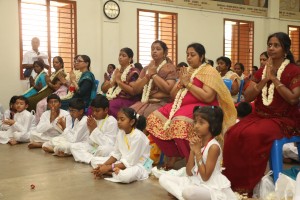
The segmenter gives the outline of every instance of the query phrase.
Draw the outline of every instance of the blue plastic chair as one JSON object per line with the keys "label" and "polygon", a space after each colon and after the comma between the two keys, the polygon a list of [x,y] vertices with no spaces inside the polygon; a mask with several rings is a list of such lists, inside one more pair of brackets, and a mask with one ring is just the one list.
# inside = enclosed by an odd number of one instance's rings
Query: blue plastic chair
{"label": "blue plastic chair", "polygon": [[241,96],[243,91],[244,83],[246,81],[242,80],[241,79],[240,84],[238,96],[237,102],[238,104],[241,100]]}
{"label": "blue plastic chair", "polygon": [[223,79],[223,81],[227,87],[230,92],[231,90],[231,88],[233,83],[231,79]]}
{"label": "blue plastic chair", "polygon": [[274,141],[271,149],[270,162],[270,168],[273,172],[274,182],[276,182],[278,178],[280,172],[282,172],[283,168],[283,158],[282,149],[284,144],[289,143],[297,143],[298,155],[300,160],[300,136],[294,136],[290,138],[284,138],[277,140]]}

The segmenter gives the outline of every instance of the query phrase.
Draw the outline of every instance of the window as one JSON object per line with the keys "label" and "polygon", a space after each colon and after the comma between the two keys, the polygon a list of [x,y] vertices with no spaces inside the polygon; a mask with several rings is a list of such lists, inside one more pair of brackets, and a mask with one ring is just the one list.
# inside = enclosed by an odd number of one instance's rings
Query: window
{"label": "window", "polygon": [[293,53],[295,61],[299,60],[300,58],[300,26],[288,26],[288,29],[289,35],[291,39],[291,52]]}
{"label": "window", "polygon": [[40,40],[40,45],[39,50],[48,54],[49,63],[52,69],[52,60],[54,56],[59,56],[63,57],[65,70],[67,73],[72,68],[74,56],[77,54],[76,29],[76,2],[71,1],[57,0],[19,0],[19,10],[20,32],[20,78],[23,78],[22,60],[25,52],[32,49],[31,44],[31,39],[37,36]]}
{"label": "window", "polygon": [[245,67],[245,74],[248,75],[252,69],[253,63],[253,50],[254,42],[253,44],[254,38],[253,34],[254,26],[254,22],[236,20],[226,19],[224,21],[224,56],[229,57],[231,60],[233,65],[238,62],[242,63]]}
{"label": "window", "polygon": [[151,60],[151,44],[156,40],[160,40],[164,41],[167,45],[169,50],[168,53],[168,57],[172,60],[174,64],[177,64],[177,14],[175,13],[160,12],[156,11],[142,10],[138,10],[138,61],[144,66],[148,65]]}

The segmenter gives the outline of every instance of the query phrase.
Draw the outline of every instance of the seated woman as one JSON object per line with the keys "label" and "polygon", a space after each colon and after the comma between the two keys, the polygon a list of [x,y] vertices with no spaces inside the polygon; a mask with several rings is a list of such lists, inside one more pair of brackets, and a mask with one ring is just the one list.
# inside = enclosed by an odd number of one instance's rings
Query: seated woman
{"label": "seated woman", "polygon": [[170,157],[170,158],[165,168],[173,168],[176,157],[183,157],[187,160],[189,156],[190,149],[189,144],[189,137],[194,134],[191,134],[193,125],[193,110],[195,106],[213,105],[211,106],[219,105],[224,111],[224,130],[235,123],[236,117],[236,111],[229,92],[215,68],[213,68],[205,62],[205,48],[200,43],[192,43],[187,48],[187,61],[190,67],[181,69],[179,76],[179,82],[176,83],[171,92],[172,97],[176,95],[174,103],[167,104],[149,115],[147,119],[147,125],[146,130],[150,133],[152,138],[166,156]]}
{"label": "seated woman", "polygon": [[229,129],[225,136],[223,163],[225,169],[223,173],[227,176],[231,183],[234,190],[242,192],[246,192],[251,195],[254,187],[260,181],[264,174],[269,158],[271,147],[275,140],[296,135],[300,135],[300,113],[297,107],[300,95],[300,68],[295,65],[293,56],[290,50],[291,45],[291,41],[289,37],[286,33],[278,32],[269,36],[267,42],[267,49],[269,56],[269,60],[267,65],[259,69],[245,92],[245,99],[248,103],[255,99],[255,111],[241,120],[241,121]]}
{"label": "seated woman", "polygon": [[225,80],[225,79],[230,81],[231,85],[232,86],[228,85],[227,86],[230,91],[233,100],[236,104],[238,97],[239,87],[240,83],[240,79],[238,75],[234,72],[230,70],[231,66],[231,60],[227,57],[222,56],[217,59],[218,69],[223,80]]}
{"label": "seated woman", "polygon": [[[43,99],[48,97],[51,94],[57,90],[63,85],[59,77],[64,77],[66,76],[63,70],[63,61],[61,57],[57,56],[53,58],[53,65],[55,70],[56,71],[52,73],[50,77],[47,74],[45,78],[46,86],[38,93],[28,98],[29,104],[27,111],[28,110],[36,110],[37,103]],[[39,116],[42,114],[40,110],[39,112]],[[62,89],[66,90],[67,89],[62,87]],[[60,63],[58,64],[54,64],[58,62]]]}
{"label": "seated woman", "polygon": [[44,63],[40,61],[35,61],[33,64],[36,75],[34,79],[31,75],[29,79],[30,84],[30,88],[22,95],[27,98],[28,98],[38,93],[42,88],[46,86],[46,81],[45,79],[46,73],[44,70]]}
{"label": "seated woman", "polygon": [[38,98],[42,98],[43,96],[48,95],[45,97],[37,103],[36,108],[36,115],[35,113],[36,121],[37,125],[39,121],[41,116],[47,109],[47,97],[52,93],[56,94],[60,97],[61,97],[67,94],[67,90],[68,90],[65,84],[63,84],[64,80],[65,80],[64,65],[63,59],[59,56],[57,56],[53,58],[53,66],[55,70],[56,71],[51,74],[51,76],[46,76],[47,87],[42,91],[40,93],[35,99],[38,100]]}
{"label": "seated woman", "polygon": [[168,48],[166,44],[162,41],[156,40],[158,41],[153,42],[151,48],[151,54],[153,59],[148,66],[143,69],[140,75],[138,80],[133,84],[133,89],[136,94],[142,93],[142,99],[138,102],[131,106],[137,113],[146,117],[155,110],[159,109],[161,107],[167,103],[171,101],[170,92],[175,84],[176,80],[176,68],[167,58]]}
{"label": "seated woman", "polygon": [[121,49],[119,55],[119,63],[120,65],[114,72],[110,82],[106,82],[102,87],[102,91],[105,92],[107,91],[106,96],[110,102],[109,110],[109,114],[117,118],[117,114],[121,107],[129,107],[136,102],[140,100],[140,96],[135,94],[132,86],[134,82],[138,79],[139,75],[139,70],[134,67],[133,62],[133,52],[130,48],[124,47],[126,48]]}
{"label": "seated woman", "polygon": [[69,102],[73,99],[78,98],[83,99],[86,108],[88,107],[91,100],[91,93],[96,89],[95,80],[94,74],[90,71],[90,67],[91,61],[89,56],[85,55],[80,55],[75,62],[75,68],[81,72],[82,73],[79,80],[80,81],[76,80],[76,76],[73,70],[73,68],[70,72],[70,81],[69,86],[70,84],[74,88],[74,92],[72,98],[66,99],[62,99],[61,104],[61,108],[65,110],[67,110],[69,105]]}

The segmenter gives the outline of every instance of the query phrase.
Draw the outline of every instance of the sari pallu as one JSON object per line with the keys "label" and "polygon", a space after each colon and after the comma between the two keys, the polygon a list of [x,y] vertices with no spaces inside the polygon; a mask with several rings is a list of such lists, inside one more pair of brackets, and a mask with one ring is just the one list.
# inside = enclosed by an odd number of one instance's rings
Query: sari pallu
{"label": "sari pallu", "polygon": [[[244,118],[227,132],[225,136],[224,153],[224,162],[223,162],[225,169],[223,172],[231,182],[233,189],[240,192],[245,192],[252,194],[253,189],[263,176],[269,159],[271,147],[274,141],[283,137],[290,137],[296,135],[300,135],[300,114],[297,105],[291,105],[282,98],[275,88],[273,102],[268,106],[264,106],[262,100],[262,94],[258,95],[255,101],[255,112]],[[300,68],[290,63],[285,69],[282,74],[280,82],[282,83],[291,90],[296,87],[300,87]],[[254,77],[253,81],[258,83],[261,80],[263,68],[260,68]],[[270,85],[271,81],[267,84]]]}
{"label": "sari pallu", "polygon": [[[179,109],[174,115],[172,119],[169,127],[165,131],[163,128],[165,123],[168,119],[173,105],[173,103],[167,104],[151,114],[149,116],[147,119],[147,125],[146,129],[151,135],[155,137],[154,140],[162,150],[164,152],[168,152],[166,145],[166,141],[169,140],[170,141],[174,139],[188,140],[189,136],[192,132],[193,122],[193,110],[195,106],[215,106],[219,105],[224,112],[223,132],[227,130],[227,128],[234,124],[236,119],[236,111],[230,94],[217,71],[209,65],[206,65],[203,69],[198,72],[193,81],[193,85],[202,88],[204,84],[210,87],[217,92],[216,99],[209,103],[205,103],[200,101],[195,97],[188,91],[184,98],[182,99],[182,103]],[[177,147],[181,156],[188,158],[189,150],[188,143],[187,145],[185,141],[181,146],[181,142],[176,141]],[[178,155],[178,152],[175,151],[173,155],[165,155],[173,157]],[[222,145],[222,133],[218,139]],[[158,140],[162,140],[164,145],[159,144]]]}
{"label": "sari pallu", "polygon": [[[46,97],[47,97],[55,91],[47,85],[40,91],[36,94],[28,98],[29,102],[29,104],[27,110],[29,111],[34,110],[34,111],[36,110],[36,106],[39,101]],[[58,76],[61,72],[64,76],[65,75],[63,69],[61,69],[51,75],[50,79],[52,84],[56,84],[57,81],[59,81]]]}
{"label": "sari pallu", "polygon": [[[46,86],[46,82],[45,78],[46,72],[44,71],[40,72],[36,77],[34,83],[35,81],[35,85],[40,84],[42,85],[42,89],[41,90]],[[31,87],[26,91],[25,92],[23,95],[24,97],[28,98],[38,93],[39,91],[32,86],[33,87]]]}

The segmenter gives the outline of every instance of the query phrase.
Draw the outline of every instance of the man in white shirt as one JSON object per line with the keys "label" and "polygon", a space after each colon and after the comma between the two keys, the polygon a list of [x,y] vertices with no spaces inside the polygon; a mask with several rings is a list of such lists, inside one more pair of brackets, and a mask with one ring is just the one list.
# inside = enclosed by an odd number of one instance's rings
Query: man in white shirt
{"label": "man in white shirt", "polygon": [[33,78],[37,75],[36,74],[33,69],[34,68],[33,65],[34,61],[41,60],[44,62],[45,66],[45,67],[48,71],[50,67],[49,64],[48,59],[48,55],[45,53],[39,51],[38,49],[40,45],[40,41],[39,38],[35,37],[31,40],[32,49],[26,52],[23,57],[22,66],[23,69],[31,69],[31,74],[24,78],[29,78],[31,75]]}

